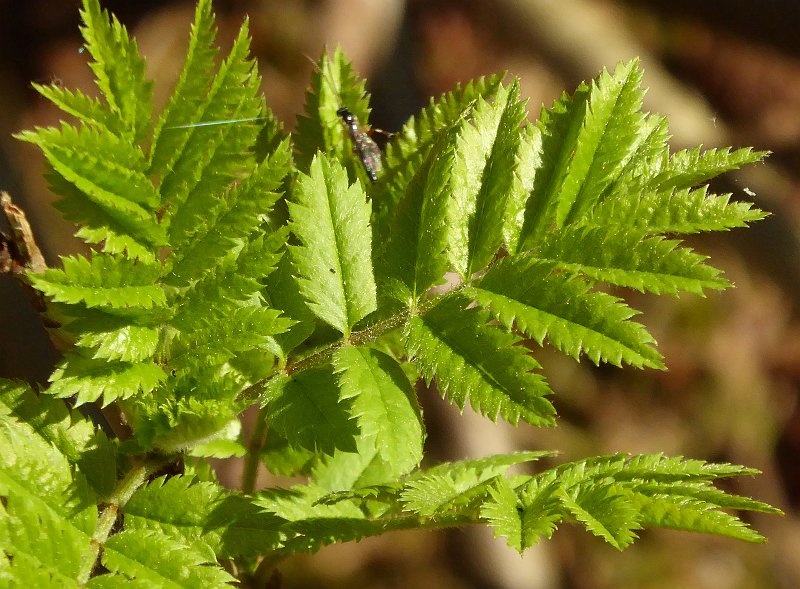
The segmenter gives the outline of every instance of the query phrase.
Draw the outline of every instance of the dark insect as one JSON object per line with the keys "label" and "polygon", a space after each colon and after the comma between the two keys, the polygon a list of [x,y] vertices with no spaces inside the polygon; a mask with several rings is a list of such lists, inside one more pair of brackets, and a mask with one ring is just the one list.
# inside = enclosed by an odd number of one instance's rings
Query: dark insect
{"label": "dark insect", "polygon": [[[383,169],[382,158],[382,153],[379,147],[366,131],[362,130],[357,116],[347,107],[341,104],[341,92],[332,75],[325,67],[321,68],[314,60],[306,56],[317,72],[326,79],[339,107],[336,113],[344,125],[353,146],[353,150],[360,161],[370,181],[375,182],[378,178]],[[328,68],[334,63],[335,58],[327,63]]]}
{"label": "dark insect", "polygon": [[367,175],[373,182],[377,180],[378,176],[382,170],[382,154],[378,146],[366,132],[361,130],[358,119],[347,107],[342,107],[337,110],[337,114],[342,120],[350,137],[354,150],[362,164]]}

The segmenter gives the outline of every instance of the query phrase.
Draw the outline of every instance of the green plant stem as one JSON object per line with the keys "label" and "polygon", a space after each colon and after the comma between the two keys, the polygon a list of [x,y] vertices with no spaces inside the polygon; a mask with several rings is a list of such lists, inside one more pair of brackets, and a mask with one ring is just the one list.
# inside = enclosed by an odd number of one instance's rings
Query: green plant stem
{"label": "green plant stem", "polygon": [[258,412],[255,425],[248,446],[248,451],[244,463],[244,467],[242,479],[242,492],[249,494],[254,491],[260,460],[261,451],[266,441],[268,428],[267,421],[266,408],[262,407]]}
{"label": "green plant stem", "polygon": [[331,356],[341,347],[346,344],[361,346],[376,340],[385,334],[405,323],[409,316],[407,312],[401,312],[362,330],[351,333],[350,337],[345,340],[339,340],[310,355],[288,363],[285,370],[286,374],[290,375],[320,364]]}
{"label": "green plant stem", "polygon": [[97,563],[101,548],[108,538],[120,511],[138,488],[142,486],[152,474],[160,469],[168,461],[163,458],[159,458],[145,461],[135,466],[118,482],[105,507],[99,515],[95,531],[90,542],[89,550],[82,561],[82,567],[77,576],[78,586],[86,586]]}
{"label": "green plant stem", "polygon": [[347,343],[358,346],[366,344],[376,340],[390,331],[402,325],[409,319],[408,311],[402,311],[362,330],[353,332],[347,340],[338,340],[304,357],[289,361],[284,369],[252,384],[238,394],[236,401],[248,403],[256,400],[268,386],[269,382],[279,374],[290,375],[320,364],[332,356],[336,350]]}
{"label": "green plant stem", "polygon": [[[460,527],[483,525],[483,521],[477,512],[473,517],[467,517],[463,515],[452,515],[440,516],[435,519],[428,519],[417,516],[394,517],[384,522],[384,532],[404,530],[415,530],[428,529],[433,530]],[[290,549],[288,550],[276,550],[263,556],[252,576],[255,587],[262,587],[270,578],[274,569],[284,560],[296,553]]]}
{"label": "green plant stem", "polygon": [[[267,377],[252,384],[240,392],[235,401],[242,403],[248,403],[256,400],[267,389],[269,382],[279,374],[291,375],[318,365],[330,358],[340,347],[346,344],[361,346],[375,341],[387,333],[407,323],[411,315],[411,311],[405,309],[400,312],[361,330],[353,332],[347,340],[338,340],[306,356],[288,362],[283,370],[274,373]],[[439,296],[432,297],[424,301],[414,309],[413,314],[422,316],[442,299],[462,289],[467,284],[464,283]]]}

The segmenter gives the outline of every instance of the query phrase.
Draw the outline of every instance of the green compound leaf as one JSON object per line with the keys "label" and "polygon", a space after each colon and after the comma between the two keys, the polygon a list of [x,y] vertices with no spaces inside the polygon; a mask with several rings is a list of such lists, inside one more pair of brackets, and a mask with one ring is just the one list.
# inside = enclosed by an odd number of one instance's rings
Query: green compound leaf
{"label": "green compound leaf", "polygon": [[592,82],[582,129],[574,145],[575,150],[562,183],[556,220],[559,225],[573,222],[583,216],[593,205],[609,184],[615,180],[638,147],[639,132],[643,124],[644,116],[640,109],[645,90],[640,87],[642,72],[636,59],[625,64],[619,64],[612,75],[604,70],[596,80]]}
{"label": "green compound leaf", "polygon": [[229,436],[240,407],[236,405],[233,399],[240,388],[233,377],[211,380],[210,376],[216,371],[208,367],[206,380],[188,377],[180,371],[151,395],[141,395],[125,403],[126,414],[136,433],[137,446],[144,450],[155,449],[163,453],[189,452],[193,453],[211,440],[215,440]]}
{"label": "green compound leaf", "polygon": [[106,205],[111,213],[116,207],[121,218],[138,214],[144,217],[156,209],[160,201],[158,193],[146,174],[146,162],[141,149],[103,129],[87,126],[76,128],[63,122],[60,128],[40,128],[35,131],[25,131],[18,135],[20,139],[33,143],[40,147],[55,170],[100,205]]}
{"label": "green compound leaf", "polygon": [[448,268],[448,228],[449,192],[456,145],[459,129],[466,124],[466,110],[440,137],[425,159],[408,180],[390,225],[388,238],[383,249],[376,258],[382,281],[402,292],[393,296],[412,308],[429,287],[442,281]]}
{"label": "green compound leaf", "polygon": [[114,465],[116,458],[116,446],[105,434],[77,412],[68,410],[65,402],[45,395],[38,395],[26,384],[0,379],[0,414],[6,415],[26,424],[40,437],[55,448],[80,470],[97,496],[104,498],[111,492],[116,476]]}
{"label": "green compound leaf", "polygon": [[330,492],[344,492],[369,485],[376,485],[395,480],[399,471],[408,469],[400,469],[391,463],[384,460],[376,444],[374,437],[359,436],[356,440],[356,448],[354,452],[346,452],[337,450],[330,456],[323,456],[316,461],[311,470],[311,480],[313,485]]}
{"label": "green compound leaf", "polygon": [[[160,201],[159,195],[145,173],[146,162],[140,149],[126,140],[101,129],[90,127],[75,128],[63,123],[61,128],[41,128],[34,131],[25,131],[17,135],[18,139],[35,144],[41,149],[53,171],[50,178],[52,187],[65,196],[61,204],[74,219],[95,225],[95,232],[101,230],[96,225],[110,225],[115,232],[126,235],[146,251],[166,244],[166,236],[158,221],[155,210]],[[95,242],[91,234],[83,238]]]}
{"label": "green compound leaf", "polygon": [[707,258],[679,245],[679,241],[665,239],[661,236],[649,237],[641,230],[624,227],[580,227],[570,226],[557,233],[551,234],[537,254],[543,261],[549,261],[568,271],[582,274],[594,280],[656,294],[676,294],[682,291],[703,295],[704,289],[721,290],[729,287],[730,283],[722,277],[719,270],[704,263]]}
{"label": "green compound leaf", "polygon": [[167,300],[161,286],[157,282],[161,272],[161,265],[140,263],[120,257],[105,255],[96,255],[89,259],[79,256],[61,258],[64,270],[50,269],[40,274],[29,273],[28,278],[35,287],[56,302],[75,304],[82,304],[88,307],[103,307],[115,309],[137,308],[142,309],[164,306]]}
{"label": "green compound leaf", "polygon": [[215,321],[223,321],[226,314],[250,311],[270,312],[260,294],[265,280],[273,272],[280,261],[288,234],[288,228],[284,227],[268,236],[255,232],[249,236],[249,240],[243,245],[227,252],[224,258],[218,260],[209,255],[209,263],[214,266],[188,288],[175,290],[171,307],[176,308],[172,322],[176,328],[187,333],[196,328],[206,327]]}
{"label": "green compound leaf", "polygon": [[730,202],[730,194],[721,195],[707,194],[708,186],[703,186],[697,189],[669,189],[661,191],[643,192],[633,199],[623,184],[624,193],[614,194],[610,196],[592,211],[588,224],[598,225],[603,224],[624,226],[640,228],[650,234],[690,234],[709,231],[722,231],[737,227],[745,227],[749,223],[765,218],[767,214],[746,202]]}
{"label": "green compound leaf", "polygon": [[311,450],[291,447],[286,440],[274,430],[267,438],[266,442],[261,451],[261,458],[270,473],[281,476],[307,475],[318,458]]}
{"label": "green compound leaf", "polygon": [[189,588],[205,587],[214,588],[229,588],[235,579],[206,554],[192,549],[177,538],[143,530],[126,530],[110,537],[104,546],[102,561],[104,567],[110,571],[109,575],[102,575],[91,582],[88,587],[122,587],[131,582],[152,587]]}
{"label": "green compound leaf", "polygon": [[424,434],[420,411],[413,388],[398,363],[388,355],[370,348],[358,348],[347,345],[339,349],[334,356],[333,363],[338,375],[343,398],[350,400],[362,437],[372,440],[377,452],[390,469],[387,480],[393,480],[409,472],[419,464],[422,458]]}
{"label": "green compound leaf", "polygon": [[441,132],[449,128],[461,118],[464,112],[472,106],[478,99],[491,100],[501,87],[502,75],[493,75],[470,81],[463,88],[458,84],[455,90],[442,95],[437,99],[431,98],[428,105],[409,119],[388,146],[385,160],[387,169],[400,168],[403,164],[416,160],[421,161],[420,156],[424,159],[436,143]]}
{"label": "green compound leaf", "polygon": [[517,252],[532,249],[551,229],[556,223],[557,210],[560,202],[560,190],[566,176],[578,135],[581,131],[590,88],[583,82],[570,97],[565,92],[553,105],[550,110],[542,109],[537,125],[538,132],[536,138],[537,163],[531,191],[522,214],[523,219],[517,240]]}
{"label": "green compound leaf", "polygon": [[[160,336],[158,329],[153,327],[131,324],[128,320],[120,319],[112,323],[104,326],[102,331],[90,331],[84,322],[84,328],[75,345],[93,350],[93,359],[117,360],[124,362],[139,362],[153,357],[158,347]],[[114,316],[109,316],[112,320]]]}
{"label": "green compound leaf", "polygon": [[668,161],[661,171],[649,181],[649,185],[657,187],[661,190],[674,188],[681,189],[696,186],[723,173],[741,168],[742,166],[755,163],[763,159],[769,153],[762,151],[754,151],[750,148],[739,149],[733,151],[729,148],[703,150],[699,147],[689,150],[682,150],[670,156]]}
{"label": "green compound leaf", "polygon": [[327,544],[357,540],[402,527],[398,525],[393,526],[391,521],[370,520],[358,506],[348,502],[328,504],[322,502],[325,491],[316,486],[297,485],[289,489],[272,489],[260,494],[254,502],[265,510],[287,520],[282,529],[286,539],[276,554],[293,554],[299,552],[314,552]]}
{"label": "green compound leaf", "polygon": [[405,508],[424,517],[434,517],[450,511],[457,511],[477,500],[481,500],[488,492],[489,484],[506,473],[511,466],[533,461],[553,454],[546,452],[520,452],[443,464],[413,474],[403,487],[401,498]]}
{"label": "green compound leaf", "polygon": [[476,411],[493,420],[499,415],[512,424],[516,424],[520,418],[532,425],[553,425],[554,409],[545,396],[552,393],[543,377],[532,372],[541,366],[518,344],[521,340],[517,336],[487,324],[489,314],[479,309],[464,309],[470,302],[459,295],[445,298],[424,315],[412,317],[406,328],[405,337],[406,352],[429,383],[434,377],[441,392],[462,409],[468,400]]}
{"label": "green compound leaf", "polygon": [[[159,188],[164,206],[164,223],[169,225],[169,242],[172,247],[182,246],[193,238],[198,228],[204,227],[207,212],[218,206],[219,195],[246,170],[252,170],[255,164],[253,148],[260,130],[255,124],[222,124],[197,126],[193,123],[260,118],[264,110],[263,99],[257,95],[260,81],[254,62],[248,59],[250,40],[246,21],[234,42],[228,57],[224,60],[215,76],[206,76],[211,82],[199,105],[192,99],[181,93],[162,120],[169,118],[174,111],[178,117],[191,116],[191,120],[181,123],[192,123],[163,127],[154,150],[150,173],[162,175]],[[202,10],[202,4],[198,9],[198,18],[203,21]],[[178,90],[193,91],[180,85]],[[211,24],[199,25],[196,31]],[[166,141],[163,152],[159,146]]]}
{"label": "green compound leaf", "polygon": [[506,251],[515,253],[519,248],[519,242],[525,219],[526,204],[533,190],[535,177],[538,169],[542,166],[541,155],[542,136],[538,127],[530,123],[526,123],[516,132],[519,136],[513,164],[506,164],[514,170],[506,199],[505,215],[503,220],[502,235]]}
{"label": "green compound leaf", "polygon": [[96,83],[103,94],[111,111],[120,119],[124,126],[126,136],[133,141],[142,141],[149,126],[152,109],[152,82],[145,79],[146,69],[144,59],[139,56],[136,42],[128,36],[127,29],[114,17],[109,18],[106,12],[101,10],[98,0],[83,0],[81,32],[86,42],[85,47],[94,60],[90,65],[97,78]]}
{"label": "green compound leaf", "polygon": [[[519,552],[552,534],[561,523],[577,523],[620,550],[648,525],[764,541],[732,511],[778,512],[766,504],[713,487],[717,478],[756,474],[752,469],[660,456],[603,456],[570,463],[533,475],[509,475],[508,468],[546,453],[495,456],[419,470],[425,433],[413,385],[420,375],[463,410],[467,402],[489,418],[551,426],[555,418],[548,387],[522,338],[549,343],[576,359],[663,368],[652,339],[621,300],[595,289],[605,284],[661,293],[725,288],[728,284],[703,258],[669,236],[740,227],[765,214],[698,185],[765,156],[748,149],[687,150],[670,156],[666,118],[641,113],[641,72],[634,60],[558,99],[536,124],[526,123],[517,80],[504,87],[499,76],[478,80],[439,98],[406,124],[388,147],[379,178],[369,183],[338,110],[345,106],[366,126],[370,108],[364,85],[340,49],[320,60],[292,144],[258,93],[260,82],[245,23],[226,58],[218,65],[211,0],[199,0],[186,60],[175,91],[151,131],[152,90],[136,46],[119,22],[102,11],[97,0],[83,0],[84,35],[102,96],[98,99],[52,85],[35,89],[79,122],[19,134],[42,150],[59,207],[97,254],[64,259],[64,268],[29,276],[30,283],[47,297],[49,318],[71,348],[40,397],[28,386],[0,381],[0,580],[27,587],[224,587],[291,554],[395,530],[490,523]],[[310,476],[309,484],[241,496],[216,485],[205,457],[243,455],[278,472]],[[119,447],[65,406],[119,401],[132,435]],[[188,475],[164,476],[122,491],[116,475],[150,452],[187,459]],[[268,446],[241,443],[241,398],[263,389]]]}
{"label": "green compound leaf", "polygon": [[552,518],[552,522],[567,521],[573,518],[585,524],[588,530],[621,550],[635,540],[635,530],[645,526],[655,526],[728,536],[754,542],[763,542],[763,537],[749,528],[738,518],[719,510],[730,508],[775,513],[775,509],[762,503],[717,490],[709,482],[715,478],[753,474],[751,469],[729,464],[716,465],[678,457],[670,458],[659,454],[629,457],[622,455],[592,458],[563,465],[535,476],[516,488],[521,508],[545,505],[548,510],[561,516]]}
{"label": "green compound leaf", "polygon": [[348,337],[354,324],[376,309],[376,291],[372,268],[371,254],[370,207],[360,183],[348,185],[347,174],[340,164],[320,154],[312,162],[309,176],[302,174],[299,179],[294,200],[287,203],[292,220],[291,229],[302,245],[289,247],[298,272],[300,289],[310,308],[318,317]]}
{"label": "green compound leaf", "polygon": [[273,549],[278,543],[278,531],[281,520],[270,514],[262,512],[243,497],[231,494],[218,484],[207,482],[194,482],[188,476],[176,476],[168,479],[160,478],[137,490],[125,507],[125,530],[154,530],[180,539],[199,553],[205,552],[225,559],[246,554],[255,556]]}
{"label": "green compound leaf", "polygon": [[60,318],[64,333],[75,339],[75,346],[83,349],[82,354],[97,359],[128,362],[136,362],[148,360],[155,356],[161,342],[160,323],[169,312],[162,308],[146,309],[134,308],[116,309],[109,307],[82,308],[76,305],[62,305],[50,306],[57,309],[56,313]]}
{"label": "green compound leaf", "polygon": [[192,127],[183,128],[182,125],[197,123],[198,113],[203,114],[203,109],[208,107],[208,83],[213,74],[218,49],[212,46],[217,33],[214,27],[214,16],[211,10],[211,0],[198,0],[191,31],[187,56],[175,87],[167,105],[158,118],[154,132],[153,145],[150,155],[150,173],[159,174],[170,168],[179,159],[184,151],[190,151],[194,144],[202,141],[202,133]]}
{"label": "green compound leaf", "polygon": [[504,259],[493,267],[474,287],[467,287],[465,293],[491,312],[508,329],[515,328],[541,345],[546,338],[560,351],[576,359],[583,353],[596,364],[607,362],[620,366],[623,362],[639,367],[664,368],[660,354],[653,348],[654,340],[641,324],[629,320],[637,313],[617,298],[601,292],[592,292],[583,280],[554,272],[553,264],[539,261],[533,257],[518,256]]}
{"label": "green compound leaf", "polygon": [[654,176],[668,163],[670,152],[669,141],[671,137],[669,130],[667,117],[657,114],[648,114],[644,120],[642,126],[639,130],[636,142],[637,146],[632,156],[625,165],[616,184],[630,184],[643,181]]}
{"label": "green compound leaf", "polygon": [[128,216],[122,219],[116,211],[117,206],[106,207],[105,203],[97,204],[83,192],[48,166],[45,176],[51,191],[61,197],[53,204],[62,214],[66,220],[79,225],[75,236],[94,246],[101,251],[110,254],[122,255],[148,263],[156,261],[156,243],[163,243],[167,240],[163,229],[158,226],[155,214],[145,215],[140,219]]}
{"label": "green compound leaf", "polygon": [[262,294],[271,307],[281,310],[285,317],[295,322],[286,332],[276,335],[274,339],[276,356],[285,359],[288,354],[310,336],[314,331],[316,322],[315,317],[301,295],[298,284],[294,277],[294,269],[289,255],[283,255],[278,263],[276,270],[266,278],[266,284]]}
{"label": "green compound leaf", "polygon": [[644,117],[640,110],[643,91],[640,87],[641,72],[636,60],[618,66],[612,75],[605,71],[591,85],[581,84],[572,97],[565,95],[556,101],[550,111],[543,110],[538,125],[542,137],[541,150],[541,167],[536,171],[532,192],[527,204],[517,249],[529,249],[535,246],[554,225],[560,228],[579,219],[591,208],[607,187],[619,177],[638,152],[642,139],[641,133]]}
{"label": "green compound leaf", "polygon": [[617,549],[622,549],[630,545],[637,537],[634,531],[641,527],[639,513],[635,506],[631,504],[629,497],[623,491],[612,484],[602,484],[589,486],[572,488],[572,493],[564,492],[557,496],[560,502],[570,515],[583,524],[589,532],[600,537]]}
{"label": "green compound leaf", "polygon": [[736,516],[719,510],[719,508],[778,513],[778,511],[765,504],[747,498],[727,495],[720,491],[704,487],[684,485],[662,486],[651,486],[638,487],[642,494],[637,496],[634,502],[641,515],[642,525],[724,536],[753,543],[763,543],[767,540]]}
{"label": "green compound leaf", "polygon": [[216,268],[231,256],[232,252],[238,252],[259,228],[280,195],[277,191],[289,171],[290,163],[289,142],[282,142],[271,156],[258,165],[251,174],[220,198],[217,205],[207,212],[202,226],[195,231],[192,241],[172,254],[170,281],[185,284]]}
{"label": "green compound leaf", "polygon": [[450,251],[454,267],[465,279],[486,266],[494,256],[501,244],[508,199],[513,195],[512,189],[518,164],[517,157],[521,138],[520,125],[526,114],[524,104],[519,101],[519,83],[515,80],[509,90],[499,89],[491,106],[481,98],[473,112],[474,125],[464,125],[460,133],[455,155],[449,217],[451,221]]}
{"label": "green compound leaf", "polygon": [[107,130],[116,135],[122,134],[121,122],[115,113],[109,111],[108,107],[99,100],[88,96],[79,90],[72,90],[56,84],[46,86],[34,83],[31,86],[44,97],[65,112],[88,124],[94,125]]}
{"label": "green compound leaf", "polygon": [[209,365],[220,365],[234,357],[237,353],[262,348],[269,346],[272,336],[283,332],[291,325],[290,321],[280,315],[279,311],[255,305],[231,305],[226,309],[222,303],[220,308],[206,309],[204,315],[184,313],[172,320],[172,327],[178,330],[169,346],[169,365],[175,369],[194,368],[200,370]]}
{"label": "green compound leaf", "polygon": [[524,508],[516,492],[507,479],[503,478],[496,478],[488,489],[491,500],[484,503],[481,507],[480,513],[483,520],[489,523],[494,529],[494,537],[506,537],[507,545],[521,553],[527,548],[538,543],[543,538],[550,539],[556,530],[562,516],[554,506],[545,502],[529,502]]}
{"label": "green compound leaf", "polygon": [[80,473],[74,471],[68,459],[57,447],[38,435],[32,427],[4,411],[0,411],[0,524],[0,537],[3,541],[3,553],[0,559],[3,578],[18,583],[34,580],[43,586],[77,586],[77,578],[84,570],[84,560],[91,558],[90,543],[97,519],[95,498]]}
{"label": "green compound leaf", "polygon": [[377,235],[386,235],[390,222],[394,215],[397,204],[420,166],[429,156],[431,151],[444,133],[460,120],[468,110],[474,106],[478,98],[490,101],[501,86],[502,75],[495,75],[471,81],[463,87],[457,85],[456,89],[435,99],[431,98],[429,104],[416,115],[411,117],[387,146],[384,161],[384,171],[379,183],[376,183],[374,192],[375,226]]}
{"label": "green compound leaf", "polygon": [[351,417],[349,407],[340,401],[340,393],[337,382],[330,367],[323,366],[296,373],[289,377],[282,375],[275,377],[270,394],[270,401],[267,408],[269,422],[291,446],[300,447],[332,455],[335,449],[351,452],[356,451],[355,437],[359,434],[356,423]]}
{"label": "green compound leaf", "polygon": [[95,401],[102,396],[104,406],[116,399],[126,399],[133,396],[152,392],[166,377],[164,370],[155,363],[132,363],[117,361],[96,360],[69,352],[50,377],[51,386],[46,392],[58,398],[76,397],[75,404],[79,405]]}

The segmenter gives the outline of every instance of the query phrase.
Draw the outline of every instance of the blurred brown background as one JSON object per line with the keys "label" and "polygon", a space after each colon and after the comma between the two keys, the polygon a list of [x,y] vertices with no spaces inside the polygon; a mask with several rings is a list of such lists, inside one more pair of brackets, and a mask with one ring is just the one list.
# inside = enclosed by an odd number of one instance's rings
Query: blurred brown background
{"label": "blurred brown background", "polygon": [[[800,587],[800,468],[800,409],[799,236],[800,92],[800,4],[792,0],[707,2],[639,0],[219,0],[215,3],[223,46],[248,13],[269,104],[291,129],[312,67],[303,54],[317,57],[323,46],[341,45],[370,84],[375,126],[394,131],[430,97],[479,75],[504,70],[520,77],[533,119],[557,94],[622,59],[641,56],[649,91],[645,109],[669,114],[675,149],[696,144],[750,146],[775,152],[767,164],[724,178],[714,189],[748,199],[746,191],[773,216],[749,230],[691,240],[738,285],[735,290],[702,298],[629,297],[659,342],[670,370],[663,374],[575,364],[544,349],[538,355],[556,392],[561,427],[551,431],[496,426],[469,413],[462,417],[433,393],[424,394],[431,460],[442,460],[527,448],[558,448],[564,460],[613,451],[669,453],[749,465],[764,470],[762,476],[733,483],[728,489],[779,505],[786,517],[752,517],[752,523],[771,539],[765,547],[668,531],[643,532],[641,541],[621,554],[580,530],[564,526],[552,540],[519,556],[485,530],[398,534],[333,548],[284,564],[284,587],[442,587],[491,589],[544,588],[609,589],[673,587],[727,589]],[[78,0],[0,0],[0,184],[27,210],[49,262],[82,248],[51,206],[38,153],[9,137],[12,132],[35,125],[54,124],[60,115],[33,92],[28,82],[52,82],[94,91],[78,33]],[[103,3],[135,33],[156,84],[156,100],[162,104],[180,67],[193,11],[192,1],[108,0]],[[22,293],[9,279],[0,279],[0,375],[44,382],[57,357]]]}

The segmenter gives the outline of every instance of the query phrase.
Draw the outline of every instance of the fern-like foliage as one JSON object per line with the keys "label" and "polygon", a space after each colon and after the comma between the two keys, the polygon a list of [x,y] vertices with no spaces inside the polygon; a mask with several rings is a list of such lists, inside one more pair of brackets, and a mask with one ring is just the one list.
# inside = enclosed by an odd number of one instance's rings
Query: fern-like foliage
{"label": "fern-like foliage", "polygon": [[[750,205],[708,192],[707,180],[765,156],[747,149],[669,152],[665,119],[642,113],[641,71],[634,60],[563,96],[531,124],[516,79],[505,85],[499,76],[473,81],[429,103],[389,144],[378,181],[369,182],[337,110],[346,107],[366,126],[370,108],[365,86],[339,48],[319,60],[294,137],[287,136],[264,104],[245,22],[227,57],[218,60],[210,0],[199,0],[183,71],[164,110],[155,115],[143,60],[122,25],[92,0],[83,0],[83,32],[101,99],[53,86],[34,87],[76,121],[17,135],[41,148],[59,207],[93,250],[27,279],[46,299],[54,335],[68,348],[46,387],[38,391],[23,383],[0,383],[0,578],[14,586],[223,586],[238,580],[229,573],[264,575],[266,567],[287,555],[393,530],[488,523],[518,551],[552,535],[559,525],[575,522],[619,549],[628,546],[642,527],[654,526],[764,540],[728,510],[777,511],[762,503],[716,490],[713,479],[755,473],[748,468],[657,456],[596,457],[527,475],[507,475],[510,466],[537,460],[550,452],[524,452],[420,469],[426,432],[414,384],[421,378],[461,410],[468,404],[490,419],[553,426],[552,392],[525,340],[551,346],[577,360],[663,370],[665,363],[634,309],[602,289],[607,284],[656,293],[702,292],[730,284],[676,236],[742,226],[765,215]],[[93,424],[67,409],[63,401],[113,407],[123,439],[109,439]],[[205,458],[245,456],[243,494],[218,486]],[[307,484],[254,492],[255,472],[261,463],[277,474],[306,474]],[[238,415],[253,404],[260,406],[252,439],[242,440]]]}

